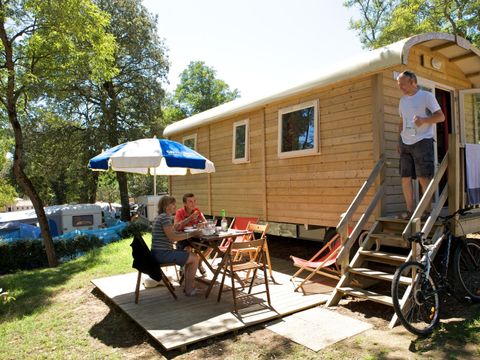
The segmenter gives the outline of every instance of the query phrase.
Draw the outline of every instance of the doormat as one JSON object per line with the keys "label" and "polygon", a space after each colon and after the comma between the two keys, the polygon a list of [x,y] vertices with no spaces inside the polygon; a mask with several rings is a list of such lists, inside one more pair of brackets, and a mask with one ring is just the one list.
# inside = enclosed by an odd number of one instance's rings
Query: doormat
{"label": "doormat", "polygon": [[337,342],[353,336],[371,328],[372,325],[356,319],[347,316],[341,315],[336,312],[320,307],[314,308],[299,312],[271,322],[266,325],[266,328],[297,343],[302,345],[316,352],[324,348]]}

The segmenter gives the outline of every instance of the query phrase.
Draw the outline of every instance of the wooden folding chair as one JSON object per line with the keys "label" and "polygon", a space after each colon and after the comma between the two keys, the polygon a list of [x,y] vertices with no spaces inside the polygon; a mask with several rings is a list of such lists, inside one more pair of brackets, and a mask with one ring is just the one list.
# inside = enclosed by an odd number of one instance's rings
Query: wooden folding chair
{"label": "wooden folding chair", "polygon": [[[177,300],[177,296],[174,291],[175,291],[173,285],[165,274],[162,270],[162,267],[175,266],[177,265],[173,263],[161,263],[163,264],[158,264],[159,267],[160,277],[163,282],[165,286],[176,300]],[[135,304],[138,304],[139,298],[141,279],[142,272],[138,270],[138,273],[135,291]]]}
{"label": "wooden folding chair", "polygon": [[[311,258],[307,260],[293,256],[290,256],[294,266],[299,267],[299,270],[291,277],[291,281],[295,284],[295,292],[316,274],[338,279],[340,278],[340,267],[335,263],[342,247],[341,236],[337,234],[328,242]],[[304,271],[311,273],[297,285],[296,282],[296,278]]]}
{"label": "wooden folding chair", "polygon": [[[249,223],[255,224],[259,221],[257,217],[235,217],[229,226],[229,230],[246,230]],[[219,244],[218,249],[222,252],[220,253],[225,253],[231,241],[241,241],[243,238],[243,236],[239,236],[237,237],[226,238]],[[219,254],[215,253],[212,262],[213,262]]]}
{"label": "wooden folding chair", "polygon": [[[267,277],[265,249],[265,238],[260,238],[262,239],[237,242],[231,242],[225,254],[226,259],[223,263],[223,268],[220,270],[223,274],[218,294],[217,301],[218,303],[220,301],[222,293],[226,275],[230,276],[232,284],[232,291],[235,313],[238,313],[237,299],[249,296],[257,295],[266,292],[268,305],[271,307],[270,295],[268,281]],[[248,294],[239,295],[235,283],[236,273],[242,271],[253,271],[248,290]],[[258,270],[262,270],[264,279],[265,291],[260,291],[252,294],[251,292]],[[248,251],[254,251],[255,255],[253,258],[236,260],[236,253],[243,249],[248,249]]]}
{"label": "wooden folding chair", "polygon": [[136,234],[131,244],[132,250],[133,262],[132,267],[138,270],[137,280],[135,290],[135,303],[138,304],[141,279],[141,274],[144,273],[149,275],[153,279],[157,281],[163,281],[165,286],[177,301],[177,297],[173,285],[162,270],[163,267],[172,266],[177,266],[173,263],[158,263],[153,257],[150,250],[141,235]]}
{"label": "wooden folding chair", "polygon": [[[248,235],[242,236],[244,237],[235,241],[236,242],[243,242],[257,239],[264,239],[264,250],[269,272],[271,280],[275,283],[273,276],[273,272],[268,248],[267,237],[267,233],[269,225],[268,223],[264,224],[260,224],[248,223],[246,230],[253,232]],[[235,250],[233,251],[236,252],[236,260],[238,260],[246,253],[249,255],[250,259],[255,260],[255,252],[247,248]],[[249,272],[247,272],[247,277],[248,279]]]}

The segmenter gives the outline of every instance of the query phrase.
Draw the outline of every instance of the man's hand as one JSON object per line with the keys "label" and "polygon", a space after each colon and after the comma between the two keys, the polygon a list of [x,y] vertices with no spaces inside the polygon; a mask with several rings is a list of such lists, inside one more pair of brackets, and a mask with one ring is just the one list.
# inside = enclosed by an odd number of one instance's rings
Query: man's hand
{"label": "man's hand", "polygon": [[198,219],[198,218],[200,215],[200,213],[198,209],[197,209],[188,217],[189,221]]}
{"label": "man's hand", "polygon": [[415,116],[414,118],[414,122],[417,127],[419,127],[423,125],[428,123],[428,120],[431,118],[425,117]]}

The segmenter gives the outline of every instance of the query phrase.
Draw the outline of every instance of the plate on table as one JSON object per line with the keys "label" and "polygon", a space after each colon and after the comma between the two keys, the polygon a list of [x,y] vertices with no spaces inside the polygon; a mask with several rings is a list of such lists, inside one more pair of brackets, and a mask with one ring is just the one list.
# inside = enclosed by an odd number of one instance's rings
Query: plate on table
{"label": "plate on table", "polygon": [[187,233],[193,232],[197,230],[196,229],[192,227],[186,227],[185,229],[184,227],[184,232]]}

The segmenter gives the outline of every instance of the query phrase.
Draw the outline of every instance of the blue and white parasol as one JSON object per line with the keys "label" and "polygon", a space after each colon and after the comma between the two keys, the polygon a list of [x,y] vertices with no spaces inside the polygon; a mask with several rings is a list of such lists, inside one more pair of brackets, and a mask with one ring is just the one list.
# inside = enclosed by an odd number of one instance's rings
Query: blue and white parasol
{"label": "blue and white parasol", "polygon": [[150,138],[127,142],[106,150],[100,154],[90,159],[88,166],[91,170],[98,171],[105,171],[110,169],[116,171],[144,174],[159,175],[186,175],[188,171],[193,174],[215,172],[214,164],[209,160],[195,151],[180,143],[164,139]]}

